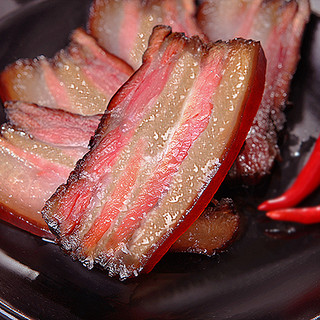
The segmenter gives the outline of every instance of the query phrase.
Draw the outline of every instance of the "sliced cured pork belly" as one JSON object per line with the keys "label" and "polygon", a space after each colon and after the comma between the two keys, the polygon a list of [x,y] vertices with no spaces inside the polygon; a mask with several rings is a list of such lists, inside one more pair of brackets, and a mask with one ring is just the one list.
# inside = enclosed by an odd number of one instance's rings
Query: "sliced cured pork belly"
{"label": "sliced cured pork belly", "polygon": [[72,35],[70,47],[57,53],[53,59],[48,59],[43,56],[33,59],[22,59],[7,67],[0,75],[0,93],[2,101],[13,100],[18,100],[54,108],[58,108],[75,113],[86,115],[103,114],[110,99],[121,85],[126,81],[133,72],[132,68],[120,59],[105,51],[97,45],[96,41],[82,30],[77,28]]}
{"label": "sliced cured pork belly", "polygon": [[170,249],[170,251],[177,252],[185,252],[203,254],[210,256],[216,253],[216,252],[224,250],[235,238],[238,232],[240,224],[240,217],[235,209],[231,199],[223,199],[219,202],[214,200],[214,206],[209,206],[191,226],[187,231],[183,233]]}
{"label": "sliced cured pork belly", "polygon": [[[3,127],[3,135],[10,139],[16,135],[23,141],[19,145],[18,153],[14,151],[14,147],[8,141],[6,154],[3,143],[1,148],[6,155],[2,156],[10,166],[14,166],[16,160],[13,155],[19,155],[19,163],[30,163],[30,144],[39,145],[34,139],[42,141],[41,148],[64,147],[87,147],[100,121],[100,116],[87,116],[75,115],[61,110],[48,108],[22,102],[6,102],[5,111],[10,124],[23,130],[15,131],[12,127],[7,125]],[[30,174],[30,169],[23,178],[20,176],[20,183],[11,187],[15,192],[10,193],[10,202],[6,201],[6,210],[4,204],[0,204],[4,210],[0,211],[0,218],[5,220],[34,234],[48,238],[53,237],[42,217],[39,213],[39,209],[44,205],[44,199],[48,198],[48,193],[60,186],[60,181],[66,181],[70,172],[65,170],[60,170],[59,158],[55,158],[57,174],[44,175]],[[213,207],[207,208],[204,212],[188,230],[186,236],[182,235],[174,245],[173,252],[190,252],[211,254],[226,247],[233,239],[238,229],[239,217],[234,210],[231,200],[222,200],[221,203],[215,202]],[[44,186],[37,188],[37,197],[39,204],[35,206],[35,195],[32,188],[30,194],[26,193],[26,184],[33,180],[33,185]],[[1,184],[7,184],[6,180],[1,180],[0,189],[4,190]],[[62,159],[61,167],[65,166]],[[20,198],[22,192],[25,197]],[[46,147],[44,143],[51,144]],[[4,194],[2,200],[6,199]],[[11,156],[7,153],[11,151]],[[22,204],[17,207],[17,203]],[[9,135],[10,130],[13,134]],[[32,136],[31,140],[28,135]]]}
{"label": "sliced cured pork belly", "polygon": [[242,151],[230,172],[231,177],[242,177],[245,181],[256,182],[269,173],[279,152],[277,144],[278,133],[283,127],[285,119],[283,110],[288,97],[290,82],[295,71],[299,57],[300,46],[304,28],[309,18],[310,10],[308,0],[248,0],[244,1],[234,0],[227,1],[219,0],[203,0],[198,15],[199,24],[212,42],[221,39],[226,40],[239,37],[261,41],[267,60],[266,85],[261,105],[245,143]]}
{"label": "sliced cured pork belly", "polygon": [[45,202],[54,192],[60,184],[66,181],[77,160],[83,156],[88,149],[80,147],[61,148],[46,144],[31,138],[28,134],[9,125],[6,124],[1,127],[0,146],[0,170],[1,174],[0,193],[0,204],[3,209],[0,213],[0,218],[38,235],[50,237],[50,233],[47,226],[42,217],[40,212]]}
{"label": "sliced cured pork belly", "polygon": [[50,228],[55,233],[62,248],[89,267],[96,262],[109,271],[110,275],[118,275],[122,279],[150,271],[157,262],[177,239],[201,214],[224,178],[241,147],[260,103],[264,86],[265,58],[259,43],[253,41],[237,40],[206,45],[197,37],[189,39],[180,33],[171,33],[171,28],[161,26],[154,29],[142,65],[129,81],[113,97],[92,141],[90,150],[69,177],[67,184],[61,185],[55,194],[47,201],[42,213]]}
{"label": "sliced cured pork belly", "polygon": [[142,56],[148,45],[149,36],[151,35],[153,27],[157,25],[167,25],[172,27],[173,31],[179,32],[183,32],[188,36],[198,35],[204,39],[205,37],[197,25],[195,18],[196,7],[193,0],[179,0],[175,1],[169,0],[95,0],[90,11],[90,18],[88,27],[91,33],[98,41],[100,45],[110,52],[121,58],[128,63],[136,70],[142,63]]}
{"label": "sliced cured pork belly", "polygon": [[88,116],[83,116],[62,110],[49,108],[18,101],[16,102],[7,102],[4,104],[5,108],[5,113],[11,124],[27,133],[37,140],[60,147],[80,147],[87,148],[89,144],[90,139],[93,135],[99,124],[101,117],[100,115]]}
{"label": "sliced cured pork belly", "polygon": [[0,168],[1,172],[0,195],[0,205],[2,209],[0,213],[0,218],[32,233],[47,238],[52,238],[52,235],[40,212],[46,201],[55,191],[60,184],[66,182],[69,175],[76,163],[88,150],[89,141],[98,126],[101,116],[83,116],[56,109],[52,109],[22,102],[5,102],[5,111],[9,124],[4,124],[1,129],[0,144]]}

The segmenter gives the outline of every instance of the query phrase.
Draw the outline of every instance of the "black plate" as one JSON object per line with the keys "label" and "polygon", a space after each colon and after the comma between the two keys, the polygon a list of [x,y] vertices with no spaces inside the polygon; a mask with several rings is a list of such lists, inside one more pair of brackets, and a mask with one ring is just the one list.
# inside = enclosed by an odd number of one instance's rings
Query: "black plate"
{"label": "black plate", "polygon": [[[305,162],[320,131],[320,89],[320,20],[313,15],[305,34],[302,55],[302,59],[292,85],[291,96],[292,105],[287,109],[288,123],[282,138],[283,161],[277,164],[271,177],[255,188],[242,188],[231,192],[240,201],[245,220],[243,234],[228,251],[211,258],[188,254],[167,254],[149,275],[123,282],[108,277],[100,270],[89,271],[63,254],[58,247],[0,221],[0,318],[9,319],[213,319],[310,319],[320,314],[320,225],[308,226],[270,221],[255,209],[262,200],[280,194],[292,181]],[[90,0],[47,0],[25,1],[1,0],[0,8],[24,5],[0,19],[0,69],[19,58],[36,56],[40,54],[51,56],[68,43],[68,36],[71,30],[86,23]],[[319,204],[320,194],[319,190],[304,202],[304,205]]]}

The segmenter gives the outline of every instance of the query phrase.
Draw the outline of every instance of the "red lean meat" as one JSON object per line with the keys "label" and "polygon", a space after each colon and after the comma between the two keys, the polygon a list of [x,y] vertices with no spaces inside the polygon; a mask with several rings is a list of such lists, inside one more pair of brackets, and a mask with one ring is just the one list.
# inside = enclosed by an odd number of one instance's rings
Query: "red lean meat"
{"label": "red lean meat", "polygon": [[228,1],[220,0],[203,0],[198,15],[198,22],[211,41],[216,41],[220,39],[226,40],[238,37],[259,40],[265,52],[267,60],[266,85],[261,105],[245,143],[242,151],[238,157],[230,172],[230,177],[241,177],[247,182],[258,182],[260,178],[269,173],[279,152],[277,144],[278,133],[283,127],[285,119],[283,111],[287,99],[291,79],[295,71],[299,57],[300,44],[304,28],[309,18],[310,10],[308,0],[232,0]]}
{"label": "red lean meat", "polygon": [[188,36],[198,35],[205,40],[205,37],[197,25],[194,17],[196,8],[193,0],[178,0],[174,1],[170,0],[95,0],[91,8],[89,24],[88,28],[93,36],[97,39],[100,45],[110,52],[121,58],[128,63],[136,70],[142,63],[142,56],[148,45],[148,40],[154,26],[159,25],[167,25],[172,27],[173,31],[179,32],[183,32]]}
{"label": "red lean meat", "polygon": [[155,27],[141,67],[112,99],[91,144],[90,152],[79,162],[69,178],[67,184],[61,185],[57,191],[47,202],[43,210],[44,217],[63,249],[91,268],[95,261],[108,270],[110,275],[118,274],[121,279],[149,271],[177,239],[198,217],[205,208],[222,181],[238,153],[250,127],[263,93],[265,68],[265,59],[259,43],[253,41],[237,40],[206,45],[197,37],[190,39],[179,33],[171,33],[170,27]]}
{"label": "red lean meat", "polygon": [[22,59],[7,67],[0,75],[0,93],[2,101],[17,100],[33,103],[53,108],[58,108],[75,113],[86,115],[102,114],[105,110],[110,99],[118,89],[129,77],[133,72],[132,68],[120,59],[105,51],[97,45],[94,39],[88,35],[81,29],[77,29],[72,36],[72,41],[70,45],[66,50],[61,50],[52,60],[46,59],[43,55],[35,59]]}
{"label": "red lean meat", "polygon": [[0,146],[0,169],[1,173],[0,194],[1,218],[21,228],[40,236],[52,239],[52,235],[42,217],[40,212],[46,201],[55,191],[60,184],[66,182],[69,175],[76,163],[88,150],[89,141],[98,126],[101,116],[83,116],[56,109],[52,109],[22,102],[6,102],[5,107],[6,116],[9,122],[1,127]]}
{"label": "red lean meat", "polygon": [[57,109],[53,109],[32,104],[17,101],[15,102],[8,102],[4,103],[6,115],[10,123],[16,127],[21,129],[37,140],[60,147],[84,147],[86,153],[90,139],[93,135],[99,124],[101,117],[100,115],[88,116],[84,116]]}

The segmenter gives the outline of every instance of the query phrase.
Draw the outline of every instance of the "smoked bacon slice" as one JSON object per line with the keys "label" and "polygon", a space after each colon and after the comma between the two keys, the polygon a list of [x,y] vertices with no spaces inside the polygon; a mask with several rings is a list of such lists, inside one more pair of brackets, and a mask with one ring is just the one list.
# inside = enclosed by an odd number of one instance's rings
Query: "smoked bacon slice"
{"label": "smoked bacon slice", "polygon": [[[87,147],[90,139],[97,127],[100,120],[99,116],[87,116],[75,115],[65,111],[19,102],[6,102],[5,107],[6,116],[10,124],[20,128],[19,133],[28,143],[20,143],[19,157],[20,163],[30,164],[30,154],[28,150],[31,140],[34,144],[36,140],[40,140],[42,149],[48,143],[47,148],[58,147]],[[39,211],[48,197],[48,193],[57,188],[60,183],[53,178],[54,174],[42,175],[32,174],[30,169],[21,167],[17,169],[27,170],[27,174],[23,177],[19,174],[19,183],[15,183],[12,187],[13,192],[7,193],[10,202],[1,203],[0,218],[16,226],[42,237],[49,238],[53,237]],[[220,203],[214,201],[214,207],[208,207],[204,212],[178,240],[173,246],[172,251],[179,252],[192,252],[210,255],[224,248],[231,243],[238,229],[239,217],[233,208],[232,201],[223,199]],[[6,158],[6,163],[14,167],[17,154],[9,144],[10,155],[2,156],[2,160]],[[59,158],[55,158],[58,171],[55,171],[62,181],[66,181],[71,171],[60,170],[59,162]],[[36,194],[26,185],[32,179],[32,186],[38,185]],[[8,181],[1,179],[0,184],[0,191],[7,187]],[[10,128],[6,124],[3,128],[3,135],[9,135],[4,133]],[[11,170],[12,177],[19,173],[15,170]],[[40,199],[40,203],[35,206],[35,198]],[[1,198],[4,202],[6,198],[4,194]],[[63,167],[64,156],[60,163]],[[23,199],[19,196],[24,193]],[[20,206],[15,205],[20,202]],[[14,132],[13,128],[9,129]]]}
{"label": "smoked bacon slice", "polygon": [[76,163],[88,150],[89,141],[98,126],[101,116],[83,116],[56,109],[52,109],[22,102],[5,102],[5,112],[9,123],[2,126],[0,140],[0,169],[2,178],[0,182],[0,218],[18,227],[37,235],[52,239],[52,235],[40,212],[46,201],[56,190],[60,184],[66,182],[69,175]]}
{"label": "smoked bacon slice", "polygon": [[18,100],[54,108],[64,109],[64,110],[84,115],[88,115],[103,114],[110,99],[121,85],[126,81],[133,72],[132,68],[120,59],[107,52],[97,45],[95,40],[81,29],[76,29],[72,35],[71,39],[71,43],[67,49],[59,51],[53,59],[48,59],[43,56],[33,59],[21,59],[10,65],[0,74],[0,93],[2,101],[14,100]]}
{"label": "smoked bacon slice", "polygon": [[41,236],[51,237],[51,233],[43,219],[40,212],[45,202],[57,188],[62,183],[66,181],[77,160],[83,156],[88,149],[81,147],[58,147],[44,143],[32,138],[24,132],[16,129],[10,125],[6,124],[1,127],[0,144],[0,172],[1,176],[0,191],[0,205],[4,210],[0,210],[0,218],[26,230]]}
{"label": "smoked bacon slice", "polygon": [[310,16],[309,0],[250,0],[246,1],[232,0],[228,1],[220,0],[203,0],[198,15],[199,24],[212,42],[219,39],[226,40],[239,37],[261,41],[267,60],[266,84],[262,102],[242,150],[230,172],[230,176],[241,178],[247,182],[256,183],[264,176],[269,173],[280,152],[277,144],[279,131],[283,128],[285,117],[283,112],[288,96],[290,82],[295,71],[299,58],[300,46],[304,28]]}
{"label": "smoked bacon slice", "polygon": [[240,225],[240,217],[234,207],[232,199],[223,199],[219,202],[215,200],[212,206],[208,206],[200,216],[191,226],[188,230],[181,235],[175,243],[171,246],[170,251],[175,252],[183,252],[203,254],[211,256],[218,252],[223,251],[235,238],[238,232]]}
{"label": "smoked bacon slice", "polygon": [[92,5],[90,12],[90,16],[88,28],[90,32],[97,40],[100,45],[110,52],[121,58],[136,69],[142,64],[142,56],[148,45],[148,41],[154,26],[159,25],[167,25],[172,27],[173,31],[178,32],[183,32],[188,36],[198,35],[205,40],[205,36],[197,25],[195,17],[196,7],[193,0],[119,0],[95,0]]}
{"label": "smoked bacon slice", "polygon": [[240,149],[250,127],[261,99],[264,85],[265,59],[260,44],[254,41],[236,40],[205,45],[198,37],[187,38],[182,33],[171,33],[171,27],[159,26],[154,29],[141,67],[112,99],[92,141],[91,148],[69,177],[67,184],[61,185],[55,194],[47,201],[42,213],[51,230],[55,233],[62,248],[91,268],[95,262],[107,269],[110,275],[118,275],[122,279],[137,275],[141,272],[149,272],[181,234],[197,219],[209,202],[225,176]]}

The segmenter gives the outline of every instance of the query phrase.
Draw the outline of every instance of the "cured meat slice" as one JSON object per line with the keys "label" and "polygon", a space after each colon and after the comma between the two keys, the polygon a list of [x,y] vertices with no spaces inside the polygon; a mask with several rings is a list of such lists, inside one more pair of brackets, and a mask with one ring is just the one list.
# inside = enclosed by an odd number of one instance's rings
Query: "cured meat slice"
{"label": "cured meat slice", "polygon": [[142,56],[147,47],[149,38],[152,32],[153,27],[157,25],[167,25],[172,27],[173,31],[179,32],[183,32],[188,36],[198,35],[204,39],[205,37],[197,25],[194,17],[196,8],[193,0],[179,0],[175,1],[169,0],[102,0],[95,0],[91,8],[89,24],[88,28],[93,36],[97,39],[99,44],[107,50],[121,58],[128,63],[136,70],[142,63]]}
{"label": "cured meat slice", "polygon": [[110,275],[118,274],[121,279],[150,271],[157,262],[177,239],[203,211],[222,181],[240,149],[250,127],[261,99],[264,85],[265,59],[259,43],[253,41],[237,40],[206,45],[196,37],[190,39],[179,33],[171,33],[171,28],[161,26],[154,29],[142,65],[129,81],[118,91],[111,101],[92,142],[90,150],[69,177],[67,184],[61,185],[55,194],[47,201],[42,213],[50,228],[57,236],[57,240],[66,251],[89,267],[96,262],[108,270]]}
{"label": "cured meat slice", "polygon": [[42,105],[53,108],[58,108],[75,113],[86,115],[93,115],[103,113],[110,99],[121,85],[126,81],[133,72],[132,68],[120,59],[105,51],[99,47],[93,38],[88,35],[81,29],[76,29],[72,35],[72,41],[70,45],[66,50],[62,50],[51,60],[47,59],[43,56],[33,59],[22,59],[7,67],[0,75],[0,93],[2,101],[13,100],[18,100]]}
{"label": "cured meat slice", "polygon": [[53,238],[40,212],[46,201],[55,191],[60,184],[67,181],[69,175],[76,163],[88,150],[89,141],[99,124],[101,116],[83,116],[56,109],[52,109],[22,102],[6,102],[5,111],[10,124],[3,125],[1,129],[0,146],[0,167],[2,179],[0,185],[0,205],[2,209],[0,213],[0,218],[32,233],[47,238]]}
{"label": "cured meat slice", "polygon": [[277,142],[278,138],[278,133],[283,127],[285,119],[283,112],[287,99],[291,79],[295,71],[299,57],[300,44],[304,28],[309,18],[310,10],[308,0],[268,0],[255,0],[243,1],[233,0],[229,1],[217,0],[203,0],[198,15],[199,24],[212,42],[221,39],[226,40],[238,37],[248,38],[261,41],[267,60],[266,85],[261,105],[245,143],[243,149],[230,172],[231,177],[240,177],[247,182],[256,183],[264,176],[269,173],[279,153]]}
{"label": "cured meat slice", "polygon": [[53,145],[63,147],[82,147],[87,148],[90,140],[98,126],[101,117],[100,115],[90,116],[84,116],[57,109],[53,109],[23,102],[5,102],[5,113],[11,124],[27,133],[37,140]]}
{"label": "cured meat slice", "polygon": [[[60,147],[88,146],[90,138],[94,133],[100,120],[100,116],[87,116],[75,115],[61,110],[48,108],[22,102],[7,102],[5,111],[10,124],[21,129],[32,137],[32,144],[34,139]],[[238,227],[239,217],[234,211],[231,200],[222,200],[221,203],[215,202],[213,207],[208,208],[188,230],[186,236],[182,235],[174,245],[172,250],[178,252],[192,252],[210,254],[227,246],[233,239]],[[54,182],[51,175],[47,175],[47,179],[42,174],[38,177],[28,172],[20,182],[14,186],[14,192],[10,193],[10,202],[6,201],[6,207],[2,202],[2,211],[0,211],[0,218],[9,222],[34,234],[47,238],[52,238],[53,236],[38,211],[44,205],[44,201],[48,196],[48,192],[58,187],[57,181],[48,191],[48,186]],[[15,134],[20,134],[27,143],[19,143],[19,162],[30,163],[30,155],[28,151],[31,139],[21,131],[15,132],[12,127],[4,126],[3,135],[8,137],[8,128]],[[31,178],[34,186],[42,184],[43,188],[37,188],[37,197],[40,201],[40,205],[34,206],[35,197],[34,192],[26,193],[26,176]],[[15,162],[13,161],[14,147],[8,142],[6,149],[2,143],[2,150],[12,151],[11,157],[6,152],[2,159],[6,158],[6,162],[13,166]],[[69,175],[69,171],[59,170],[57,174],[61,180],[66,181]],[[1,184],[7,185],[6,180],[0,180],[0,189],[4,189]],[[22,206],[16,207],[11,205],[22,202]],[[24,195],[23,199],[20,198],[21,191]],[[15,169],[12,174],[17,174]],[[25,210],[26,206],[31,210]],[[6,199],[4,194],[2,200]],[[41,147],[45,146],[42,142]]]}
{"label": "cured meat slice", "polygon": [[81,158],[88,149],[83,147],[67,148],[60,148],[48,145],[29,137],[25,132],[15,129],[9,125],[3,125],[1,129],[0,144],[0,170],[1,174],[0,193],[0,201],[1,207],[7,210],[1,210],[0,214],[1,218],[38,235],[50,237],[51,235],[42,217],[40,212],[45,202],[52,194],[60,184],[65,182],[70,172],[74,167],[78,159]]}
{"label": "cured meat slice", "polygon": [[235,238],[238,232],[240,224],[240,217],[234,207],[231,199],[223,199],[219,202],[215,201],[213,206],[209,206],[195,222],[191,226],[187,231],[180,236],[178,240],[174,243],[170,249],[170,251],[177,252],[185,252],[203,254],[210,256],[216,253],[216,252],[224,250]]}

